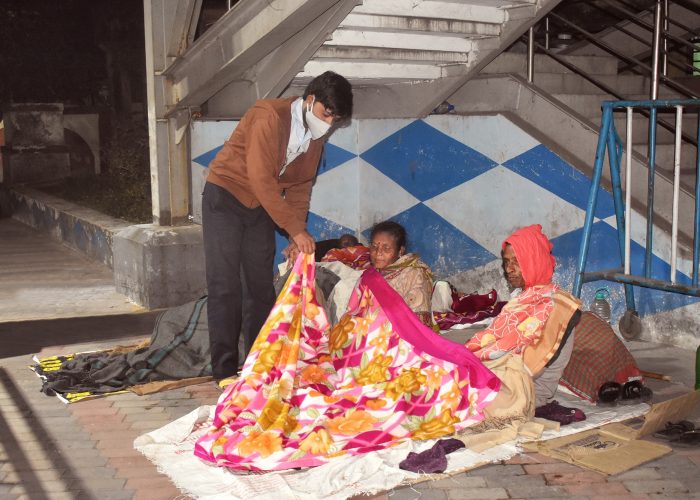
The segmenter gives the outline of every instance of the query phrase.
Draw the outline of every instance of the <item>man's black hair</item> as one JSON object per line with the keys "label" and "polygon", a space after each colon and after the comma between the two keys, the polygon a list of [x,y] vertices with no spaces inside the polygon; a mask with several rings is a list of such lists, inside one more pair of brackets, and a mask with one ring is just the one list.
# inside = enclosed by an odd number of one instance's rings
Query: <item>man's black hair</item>
{"label": "man's black hair", "polygon": [[320,102],[337,117],[338,121],[344,121],[350,119],[352,115],[353,101],[352,86],[343,76],[331,71],[327,71],[312,80],[306,88],[303,95],[304,100],[310,95],[314,95],[316,101]]}
{"label": "man's black hair", "polygon": [[371,231],[370,238],[371,243],[376,235],[380,233],[385,233],[391,235],[397,244],[397,248],[406,247],[406,229],[400,224],[391,220],[380,222],[374,225]]}

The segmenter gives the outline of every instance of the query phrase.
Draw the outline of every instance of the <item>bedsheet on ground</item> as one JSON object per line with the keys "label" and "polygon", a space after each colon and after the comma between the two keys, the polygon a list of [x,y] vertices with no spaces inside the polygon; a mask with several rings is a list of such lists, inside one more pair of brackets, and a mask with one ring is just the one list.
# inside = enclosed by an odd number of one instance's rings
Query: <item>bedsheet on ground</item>
{"label": "bedsheet on ground", "polygon": [[[259,474],[234,472],[207,464],[193,455],[194,444],[211,423],[214,406],[203,406],[161,428],[141,436],[135,440],[134,447],[148,458],[184,492],[197,498],[209,499],[240,498],[249,500],[326,499],[333,500],[390,490],[398,486],[448,476],[490,463],[496,463],[518,454],[521,450],[515,440],[478,453],[463,448],[448,455],[448,468],[444,474],[420,475],[399,469],[398,465],[410,451],[420,452],[431,447],[436,440],[406,442],[394,447],[357,456],[340,457],[322,466],[301,470]],[[550,439],[583,431],[606,424],[644,415],[650,409],[647,404],[601,408],[569,395],[558,393],[557,398],[563,405],[581,408],[587,416],[586,420],[562,427],[559,431],[547,430],[541,439]]]}

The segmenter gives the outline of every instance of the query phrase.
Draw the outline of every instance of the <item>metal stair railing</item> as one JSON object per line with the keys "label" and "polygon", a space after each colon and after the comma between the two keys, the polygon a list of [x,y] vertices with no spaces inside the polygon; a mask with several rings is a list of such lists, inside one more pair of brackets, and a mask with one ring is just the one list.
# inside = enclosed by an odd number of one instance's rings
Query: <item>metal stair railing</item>
{"label": "metal stair railing", "polygon": [[[636,40],[651,46],[653,54],[651,66],[633,57],[624,55],[621,51],[597,39],[596,35],[589,32],[559,15],[552,12],[542,21],[545,27],[545,45],[535,42],[535,29],[531,28],[524,40],[528,45],[527,76],[530,83],[534,82],[534,60],[535,48],[553,59],[566,68],[590,82],[603,91],[619,100],[623,100],[629,98],[589,74],[581,68],[571,63],[550,49],[549,44],[550,18],[577,32],[582,38],[629,65],[636,73],[651,76],[650,99],[658,99],[658,87],[660,83],[672,89],[685,97],[693,99],[698,98],[695,91],[667,76],[666,71],[668,59],[666,50],[661,50],[662,45],[667,50],[666,40],[670,39],[687,47],[694,48],[693,44],[668,32],[668,24],[674,24],[693,34],[697,32],[672,19],[667,15],[669,0],[656,0],[654,6],[655,21],[653,26],[636,18],[637,14],[626,9],[615,5],[609,0],[602,0],[610,9],[606,9],[597,3],[590,4],[609,13],[611,9],[623,12],[625,19],[633,22],[652,32],[654,39],[650,42],[616,25],[610,27],[632,36]],[[657,117],[657,124],[672,132],[675,130],[674,124]],[[696,138],[684,133],[681,137],[684,142],[697,147]],[[650,113],[642,109],[641,114],[650,119]],[[615,0],[625,6],[630,7],[624,0]],[[687,69],[692,69],[691,65],[682,65]],[[662,71],[658,70],[660,63]]]}
{"label": "metal stair railing", "polygon": [[[659,62],[666,53],[661,51],[660,45],[663,40],[670,39],[677,43],[690,48],[695,47],[692,43],[675,36],[661,28],[664,20],[663,11],[669,0],[657,0],[655,11],[655,23],[653,27],[633,17],[631,12],[625,11],[629,16],[632,22],[638,22],[642,26],[648,29],[653,29],[653,42],[643,41],[653,49],[653,60],[651,66],[635,58],[624,54],[615,48],[597,39],[596,35],[582,28],[575,23],[551,11],[545,21],[546,30],[544,35],[548,37],[550,19],[573,30],[587,41],[629,65],[630,69],[640,74],[650,75],[651,79],[651,87],[650,94],[654,94],[654,88],[658,89],[659,83],[664,84],[685,97],[697,98],[696,92],[659,71]],[[534,51],[532,57],[528,57],[528,75],[534,74]],[[534,30],[530,30],[528,44],[534,44]],[[553,52],[549,48],[546,40],[543,52],[550,56]],[[614,25],[612,27],[629,35],[627,30]],[[575,72],[580,75],[587,73],[580,68],[576,68]],[[692,69],[691,65],[684,65],[684,69]],[[639,41],[640,37],[635,34],[634,39]],[[603,9],[599,4],[595,7]],[[653,99],[657,97],[653,95],[649,96]],[[528,56],[532,55],[528,50]]]}
{"label": "metal stair railing", "polygon": [[[635,306],[633,286],[637,286],[700,297],[699,275],[700,245],[700,155],[696,146],[696,172],[695,203],[692,252],[692,276],[690,285],[679,284],[677,279],[678,233],[682,120],[685,109],[690,109],[698,113],[698,134],[700,134],[700,99],[686,100],[604,101],[602,106],[603,111],[594,167],[573,288],[573,294],[579,298],[584,283],[601,279],[624,284],[627,309],[620,322],[620,331],[625,338],[631,339],[636,338],[641,330],[641,324]],[[656,132],[655,124],[658,110],[675,109],[676,114],[671,236],[670,276],[666,280],[652,277],[654,199]],[[633,114],[635,110],[647,110],[650,116],[646,216],[646,242],[643,275],[634,275],[631,269],[631,210]],[[586,264],[598,195],[606,153],[609,159],[610,175],[617,227],[619,249],[622,268],[586,272]],[[614,111],[625,110],[627,115],[626,136],[626,163],[624,201],[621,180],[621,162],[623,146],[615,126]]]}

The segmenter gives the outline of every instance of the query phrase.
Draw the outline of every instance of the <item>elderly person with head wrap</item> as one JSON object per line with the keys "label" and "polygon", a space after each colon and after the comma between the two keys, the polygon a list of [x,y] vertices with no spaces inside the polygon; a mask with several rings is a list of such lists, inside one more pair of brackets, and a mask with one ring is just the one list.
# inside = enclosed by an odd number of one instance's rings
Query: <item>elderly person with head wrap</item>
{"label": "elderly person with head wrap", "polygon": [[[510,286],[521,291],[505,305],[501,312],[494,320],[490,327],[478,333],[467,342],[466,346],[483,361],[496,359],[508,353],[521,355],[529,345],[537,343],[542,335],[544,327],[554,308],[553,296],[560,288],[551,282],[556,260],[551,254],[552,244],[543,233],[541,225],[537,224],[518,229],[504,241],[502,247],[502,257],[504,274]],[[536,406],[541,406],[554,396],[562,373],[570,358],[573,346],[573,335],[569,335],[554,362],[534,377]]]}

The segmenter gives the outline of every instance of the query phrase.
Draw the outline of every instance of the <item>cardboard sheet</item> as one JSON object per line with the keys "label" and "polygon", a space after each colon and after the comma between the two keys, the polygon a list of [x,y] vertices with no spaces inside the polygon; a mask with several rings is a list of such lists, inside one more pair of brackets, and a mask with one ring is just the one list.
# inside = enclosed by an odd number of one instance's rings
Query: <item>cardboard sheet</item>
{"label": "cardboard sheet", "polygon": [[594,429],[546,441],[541,441],[524,444],[524,448],[529,451],[534,451],[604,474],[612,475],[621,473],[671,452],[672,448],[664,444],[639,439],[665,427],[667,422],[676,422],[688,416],[700,402],[700,391],[694,391],[679,397],[653,405],[643,418],[641,425],[613,423]]}
{"label": "cardboard sheet", "polygon": [[612,475],[621,473],[671,452],[671,448],[662,444],[636,439],[638,430],[617,423],[613,423],[602,427],[560,438],[528,444],[524,447],[529,451],[537,451],[543,454],[569,463],[605,474]]}

